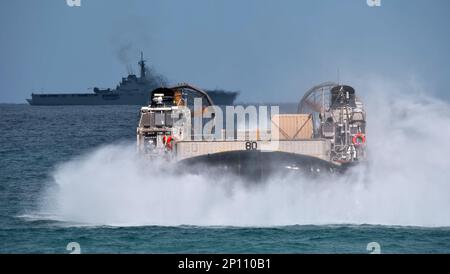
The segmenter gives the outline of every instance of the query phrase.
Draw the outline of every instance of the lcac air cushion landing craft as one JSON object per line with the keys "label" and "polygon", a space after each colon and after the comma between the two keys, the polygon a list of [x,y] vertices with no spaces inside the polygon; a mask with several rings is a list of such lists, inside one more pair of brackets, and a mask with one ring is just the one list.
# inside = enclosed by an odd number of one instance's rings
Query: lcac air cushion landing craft
{"label": "lcac air cushion landing craft", "polygon": [[[315,86],[306,92],[298,105],[298,113],[288,114],[270,114],[270,129],[237,130],[228,135],[228,129],[212,135],[194,131],[193,122],[198,116],[208,112],[215,104],[206,92],[187,84],[183,84],[168,88],[158,88],[151,93],[151,104],[141,108],[139,124],[137,130],[137,144],[140,151],[148,158],[166,159],[185,166],[190,170],[202,170],[214,168],[223,171],[259,178],[273,173],[291,171],[313,174],[337,171],[365,159],[366,125],[364,106],[352,87],[329,82]],[[225,124],[216,115],[210,113],[199,118],[218,126]],[[201,98],[201,110],[192,108],[195,98]]]}

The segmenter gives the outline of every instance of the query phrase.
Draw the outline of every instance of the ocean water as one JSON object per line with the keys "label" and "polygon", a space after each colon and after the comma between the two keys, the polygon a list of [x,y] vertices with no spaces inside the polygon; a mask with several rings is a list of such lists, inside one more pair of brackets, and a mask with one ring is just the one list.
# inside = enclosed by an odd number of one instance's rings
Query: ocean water
{"label": "ocean water", "polygon": [[[305,178],[271,178],[264,185],[248,188],[237,178],[222,178],[198,175],[163,174],[158,170],[164,163],[147,163],[142,161],[133,149],[139,106],[74,106],[40,107],[24,105],[0,105],[0,253],[70,253],[65,248],[70,241],[80,243],[82,253],[369,253],[366,246],[373,241],[379,243],[382,253],[450,253],[450,199],[448,145],[433,146],[439,139],[426,124],[416,127],[417,123],[439,123],[442,137],[449,132],[450,117],[447,103],[418,99],[391,105],[370,120],[369,134],[371,165],[362,169],[357,169],[339,178],[310,182]],[[376,99],[369,109],[380,111]],[[391,118],[394,114],[401,117],[401,122]],[[390,134],[384,134],[387,126]]]}

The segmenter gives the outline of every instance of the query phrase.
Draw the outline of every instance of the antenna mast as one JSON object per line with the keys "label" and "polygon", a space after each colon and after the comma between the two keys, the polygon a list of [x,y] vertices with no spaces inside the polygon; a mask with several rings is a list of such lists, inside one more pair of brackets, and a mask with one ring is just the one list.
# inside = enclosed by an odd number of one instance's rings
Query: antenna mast
{"label": "antenna mast", "polygon": [[337,82],[339,86],[340,84],[340,69],[338,66],[337,71]]}
{"label": "antenna mast", "polygon": [[145,60],[143,58],[143,53],[141,50],[141,59],[138,63],[140,67],[140,77],[141,79],[145,79],[146,77],[145,64]]}

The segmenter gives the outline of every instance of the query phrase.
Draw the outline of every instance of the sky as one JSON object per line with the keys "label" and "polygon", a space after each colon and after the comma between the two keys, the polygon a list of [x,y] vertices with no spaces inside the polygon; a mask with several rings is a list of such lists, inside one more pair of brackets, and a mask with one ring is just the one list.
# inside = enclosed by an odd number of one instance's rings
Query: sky
{"label": "sky", "polygon": [[318,83],[331,80],[349,84],[353,81],[373,74],[403,80],[413,79],[422,83],[429,92],[448,99],[447,82],[450,72],[450,0],[381,0],[380,7],[369,7],[365,0],[117,0],[81,0],[81,7],[69,7],[64,0],[0,0],[0,103],[24,103],[32,92],[92,92],[93,87],[115,87],[131,68],[138,74],[137,62],[141,50],[153,69],[167,78],[170,83],[187,82],[206,89],[220,88],[242,92],[237,101],[262,102],[284,102],[297,101],[308,88]]}

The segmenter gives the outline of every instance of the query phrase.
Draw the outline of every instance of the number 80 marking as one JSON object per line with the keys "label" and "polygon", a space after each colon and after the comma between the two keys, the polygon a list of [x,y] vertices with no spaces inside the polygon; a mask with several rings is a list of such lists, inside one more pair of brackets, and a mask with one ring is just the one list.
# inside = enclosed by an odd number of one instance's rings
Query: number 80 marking
{"label": "number 80 marking", "polygon": [[245,149],[248,150],[257,150],[257,142],[246,142],[245,145]]}

